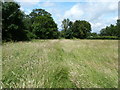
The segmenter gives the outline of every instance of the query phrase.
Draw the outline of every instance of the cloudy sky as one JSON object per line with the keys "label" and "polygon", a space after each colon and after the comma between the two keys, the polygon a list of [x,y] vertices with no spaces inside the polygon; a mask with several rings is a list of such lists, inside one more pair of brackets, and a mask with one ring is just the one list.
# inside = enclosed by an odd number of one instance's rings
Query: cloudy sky
{"label": "cloudy sky", "polygon": [[118,17],[118,1],[120,0],[83,0],[52,0],[48,1],[38,0],[14,0],[17,1],[21,6],[21,10],[22,10],[27,14],[29,14],[33,9],[40,8],[44,9],[50,13],[51,13],[54,20],[58,25],[59,30],[61,30],[61,22],[64,18],[68,18],[72,21],[79,20],[85,20],[90,22],[92,26],[92,32],[97,32],[97,33],[103,28],[111,24],[116,24],[116,21]]}

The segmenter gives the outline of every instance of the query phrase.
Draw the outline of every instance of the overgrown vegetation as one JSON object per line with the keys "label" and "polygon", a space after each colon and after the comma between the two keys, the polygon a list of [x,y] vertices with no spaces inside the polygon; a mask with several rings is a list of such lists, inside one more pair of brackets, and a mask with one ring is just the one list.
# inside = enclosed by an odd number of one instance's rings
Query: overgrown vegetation
{"label": "overgrown vegetation", "polygon": [[33,40],[35,41],[25,42],[9,43],[4,43],[3,48],[3,57],[2,67],[3,65],[2,82],[2,86],[5,88],[96,88],[117,88],[118,86],[118,41],[116,40]]}
{"label": "overgrown vegetation", "polygon": [[[62,22],[62,31],[59,31],[55,22],[50,13],[43,9],[33,9],[31,13],[27,15],[20,10],[20,5],[15,2],[2,2],[2,34],[3,44],[2,61],[0,66],[2,66],[2,84],[3,88],[117,88],[118,86],[118,40],[116,40],[120,35],[120,20],[118,20],[116,25],[111,25],[101,30],[99,34],[97,33],[92,33],[91,25],[88,21],[82,20],[76,20],[73,22],[68,19],[64,19]],[[114,39],[112,40],[86,40],[88,39]],[[53,38],[55,40],[49,40]],[[18,40],[20,42],[14,42]]]}

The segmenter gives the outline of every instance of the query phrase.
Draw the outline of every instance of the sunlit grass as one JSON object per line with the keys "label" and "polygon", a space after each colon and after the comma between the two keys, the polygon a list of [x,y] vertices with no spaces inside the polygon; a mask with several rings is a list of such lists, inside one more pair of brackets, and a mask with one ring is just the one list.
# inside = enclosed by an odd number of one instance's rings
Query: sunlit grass
{"label": "sunlit grass", "polygon": [[117,87],[118,83],[118,71],[117,73],[118,67],[118,41],[116,40],[34,40],[30,42],[5,43],[3,46],[3,57],[2,55],[3,60],[2,62],[3,70],[2,83],[3,87],[26,88],[57,88],[92,88],[96,87],[105,88],[112,88]]}

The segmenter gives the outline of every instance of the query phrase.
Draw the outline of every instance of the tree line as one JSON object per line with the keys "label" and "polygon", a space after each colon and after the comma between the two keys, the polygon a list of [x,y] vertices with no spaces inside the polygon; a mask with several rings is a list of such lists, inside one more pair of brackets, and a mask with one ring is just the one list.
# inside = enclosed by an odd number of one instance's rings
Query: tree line
{"label": "tree line", "polygon": [[33,9],[31,13],[28,15],[27,15],[22,11],[20,10],[20,6],[18,3],[14,2],[2,2],[2,37],[3,41],[24,41],[34,39],[57,39],[62,38],[71,39],[75,38],[84,39],[88,38],[91,36],[117,36],[117,37],[119,36],[119,32],[120,28],[119,19],[118,22],[116,25],[110,25],[108,28],[108,26],[100,31],[100,34],[95,33],[91,33],[91,25],[88,21],[82,20],[77,20],[74,22],[73,22],[68,19],[64,19],[62,22],[62,31],[59,31],[57,27],[57,25],[52,17],[52,16],[50,13],[43,9]]}
{"label": "tree line", "polygon": [[2,17],[3,15],[2,20],[2,34],[3,40],[8,41],[12,40],[13,41],[21,41],[33,39],[54,39],[58,38],[59,34],[58,27],[57,29],[57,24],[56,24],[51,16],[51,14],[46,11],[42,9],[35,9],[28,15],[27,15],[22,11],[20,9],[20,5],[18,3],[14,2],[2,2]]}
{"label": "tree line", "polygon": [[99,34],[95,33],[91,33],[91,36],[93,36],[93,39],[120,39],[120,21],[118,18],[116,25],[111,24],[111,25],[104,27],[106,28],[101,29]]}

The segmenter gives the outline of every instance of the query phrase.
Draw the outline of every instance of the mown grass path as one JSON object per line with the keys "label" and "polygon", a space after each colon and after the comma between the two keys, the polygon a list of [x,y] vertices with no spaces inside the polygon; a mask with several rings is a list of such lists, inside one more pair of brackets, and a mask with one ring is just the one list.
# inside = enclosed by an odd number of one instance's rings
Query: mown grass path
{"label": "mown grass path", "polygon": [[2,83],[3,87],[25,88],[79,88],[92,88],[97,87],[104,88],[117,87],[118,83],[118,71],[117,73],[118,67],[118,41],[116,40],[35,40],[37,41],[25,42],[9,43],[5,43],[3,46],[3,54],[2,59],[3,57],[2,66],[3,66]]}

